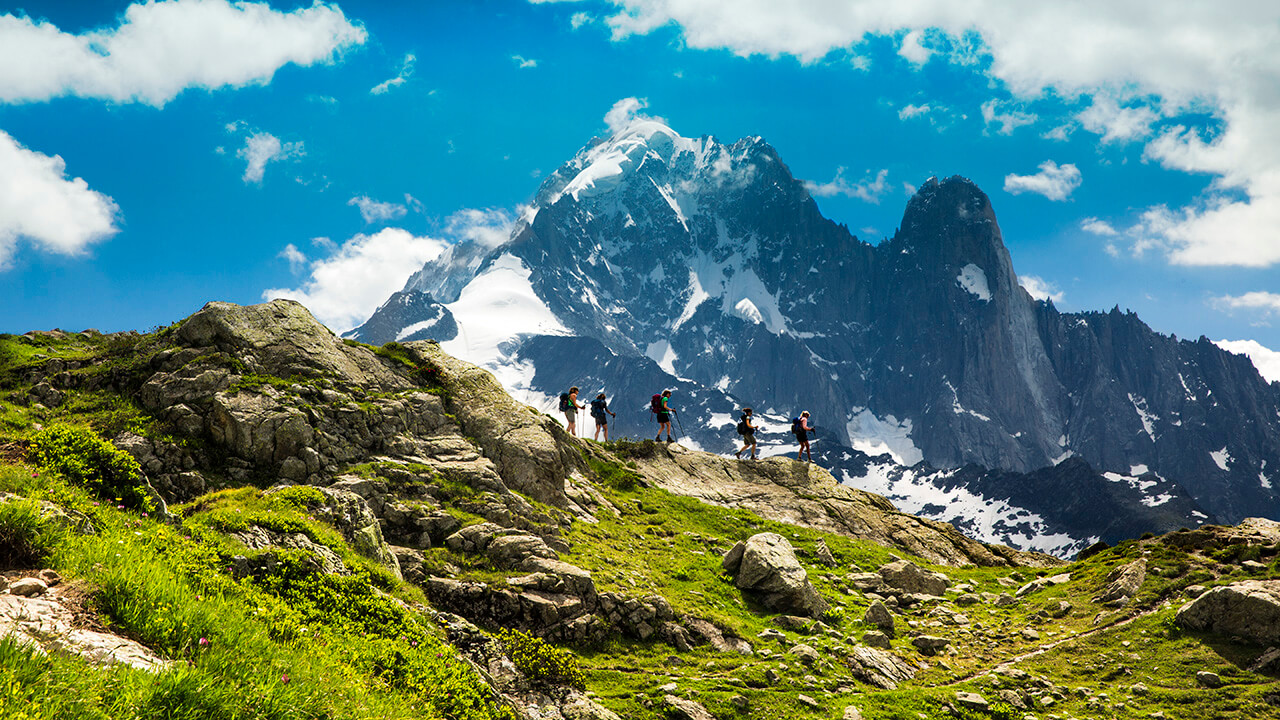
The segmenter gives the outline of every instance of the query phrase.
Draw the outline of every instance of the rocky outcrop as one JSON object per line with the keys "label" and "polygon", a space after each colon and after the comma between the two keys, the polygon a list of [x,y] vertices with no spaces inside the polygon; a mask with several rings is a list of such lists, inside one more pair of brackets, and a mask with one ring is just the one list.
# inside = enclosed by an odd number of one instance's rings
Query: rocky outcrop
{"label": "rocky outcrop", "polygon": [[735,585],[759,598],[765,606],[777,611],[816,617],[822,615],[830,607],[808,580],[807,572],[800,564],[790,543],[783,537],[775,533],[761,533],[737,544],[724,555],[722,567],[735,578]]}
{"label": "rocky outcrop", "polygon": [[41,653],[60,652],[78,655],[96,665],[123,664],[137,669],[158,672],[168,668],[171,664],[142,645],[127,638],[86,628],[76,621],[75,613],[56,596],[43,591],[31,597],[22,597],[17,594],[0,594],[0,638],[11,638],[19,644],[35,648]]}
{"label": "rocky outcrop", "polygon": [[1108,585],[1092,600],[1099,603],[1117,607],[1126,605],[1139,590],[1146,578],[1147,562],[1145,558],[1139,558],[1131,562],[1115,568],[1108,574],[1107,579]]}
{"label": "rocky outcrop", "polygon": [[1255,581],[1249,580],[1213,588],[1180,609],[1175,616],[1175,622],[1182,627],[1194,630],[1210,632],[1227,637],[1234,637],[1263,647],[1280,645],[1280,580]]}
{"label": "rocky outcrop", "polygon": [[744,508],[772,520],[868,540],[905,551],[935,563],[956,566],[971,564],[985,566],[1025,565],[1046,568],[1062,562],[1046,555],[980,543],[956,531],[953,526],[898,512],[886,498],[838,484],[830,473],[815,465],[777,457],[748,464],[686,449],[678,445],[655,445],[647,456],[636,457],[639,472],[655,485],[673,493],[690,496],[719,506]]}
{"label": "rocky outcrop", "polygon": [[942,573],[928,571],[907,560],[899,560],[880,567],[878,573],[884,581],[887,586],[902,593],[907,593],[942,596],[950,584],[950,580]]}

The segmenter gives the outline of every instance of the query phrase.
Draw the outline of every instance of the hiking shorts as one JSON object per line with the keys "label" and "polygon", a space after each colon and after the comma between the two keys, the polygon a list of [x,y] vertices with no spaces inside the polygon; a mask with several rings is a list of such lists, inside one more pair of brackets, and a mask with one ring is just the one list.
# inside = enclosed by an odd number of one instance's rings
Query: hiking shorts
{"label": "hiking shorts", "polygon": [[671,418],[669,412],[660,412],[656,414],[657,420],[659,424],[669,423]]}
{"label": "hiking shorts", "polygon": [[808,436],[807,432],[798,432],[794,434],[798,442],[802,445],[809,443]]}
{"label": "hiking shorts", "polygon": [[742,434],[744,445],[755,445],[756,443],[755,435],[754,431],[753,431]]}
{"label": "hiking shorts", "polygon": [[569,422],[576,422],[577,409],[571,407],[567,409],[566,408],[565,413],[566,417]]}
{"label": "hiking shorts", "polygon": [[594,415],[592,416],[595,421],[596,425],[603,426],[607,424],[607,420],[606,416],[602,414],[603,415]]}

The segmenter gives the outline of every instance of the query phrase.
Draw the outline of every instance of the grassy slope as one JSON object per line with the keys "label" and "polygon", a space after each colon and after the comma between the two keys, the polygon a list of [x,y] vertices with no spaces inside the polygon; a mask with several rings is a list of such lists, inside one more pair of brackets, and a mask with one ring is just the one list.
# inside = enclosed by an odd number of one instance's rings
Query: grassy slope
{"label": "grassy slope", "polygon": [[[1264,697],[1280,693],[1280,683],[1241,669],[1259,650],[1182,632],[1170,623],[1183,587],[1195,583],[1210,585],[1245,577],[1239,551],[1192,555],[1154,540],[1129,543],[1068,567],[1073,582],[1043,590],[1010,607],[945,605],[969,618],[968,626],[951,624],[925,606],[900,616],[895,652],[930,665],[915,680],[894,691],[879,691],[852,678],[843,654],[868,628],[860,620],[869,600],[846,579],[857,568],[872,570],[892,558],[884,547],[766,521],[746,512],[725,510],[629,482],[626,467],[597,463],[604,493],[620,513],[602,513],[599,524],[578,523],[565,535],[572,548],[563,558],[593,572],[598,589],[665,596],[678,611],[708,618],[766,650],[748,658],[699,648],[679,656],[666,644],[619,641],[579,651],[590,691],[624,718],[662,718],[661,687],[674,681],[678,694],[697,699],[719,717],[839,717],[845,705],[857,705],[867,718],[947,717],[956,691],[976,691],[995,702],[997,688],[1035,690],[1038,716],[1140,718],[1160,710],[1166,718],[1263,717],[1280,714]],[[10,462],[0,472],[0,490],[51,500],[91,515],[100,534],[62,539],[47,562],[94,592],[96,608],[112,626],[179,661],[174,670],[155,676],[128,670],[87,672],[83,661],[64,657],[38,658],[9,644],[0,644],[0,707],[31,717],[488,717],[502,712],[480,696],[479,685],[413,604],[422,601],[417,589],[391,580],[349,551],[334,530],[309,518],[305,496],[291,502],[265,498],[252,487],[214,493],[183,508],[183,524],[175,528],[95,502],[88,494],[15,462],[22,449],[9,441],[28,439],[40,425],[68,418],[110,434],[126,428],[148,435],[166,432],[129,400],[109,392],[69,392],[67,405],[51,410],[13,403],[10,392],[26,392],[23,367],[53,357],[77,359],[122,347],[126,341],[74,336],[60,341],[29,344],[0,336],[0,444]],[[787,643],[757,639],[773,617],[742,596],[720,572],[720,555],[736,541],[768,529],[790,538],[819,590],[837,608],[812,634],[783,630]],[[220,564],[228,553],[245,551],[224,535],[246,516],[305,531],[364,571],[351,582],[328,581],[298,573],[272,583],[233,579]],[[1151,567],[1147,582],[1130,608],[1116,612],[1092,603],[1110,569],[1147,551]],[[1036,576],[1030,570],[937,568],[977,592],[1001,593]],[[497,583],[507,575],[482,562],[435,548],[428,565],[454,564],[466,576]],[[908,644],[909,620],[922,632],[950,637],[954,653],[924,659]],[[1015,664],[1031,676],[1021,680],[987,672],[995,666],[1059,641],[1056,647]],[[814,646],[823,658],[811,669],[784,652],[797,641]],[[1194,687],[1196,670],[1217,671],[1229,684],[1218,691]],[[1023,711],[997,702],[988,713],[959,710],[960,717],[1022,717]],[[1280,577],[1274,548],[1252,548],[1247,556],[1269,562],[1266,577]],[[833,569],[816,563],[812,547],[823,538],[839,562]],[[1066,617],[1054,619],[1042,611],[1063,599],[1073,605]],[[390,634],[356,616],[383,611]],[[404,606],[368,589],[372,583],[401,598]],[[1040,632],[1039,641],[1021,635],[1027,626]],[[815,699],[818,709],[801,703],[800,693]],[[128,362],[109,370],[128,376]],[[74,372],[105,372],[102,366]]]}

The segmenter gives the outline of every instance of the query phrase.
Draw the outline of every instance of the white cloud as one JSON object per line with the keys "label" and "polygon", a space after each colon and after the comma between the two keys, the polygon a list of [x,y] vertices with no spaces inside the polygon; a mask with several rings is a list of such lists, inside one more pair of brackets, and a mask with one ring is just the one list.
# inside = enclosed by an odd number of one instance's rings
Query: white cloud
{"label": "white cloud", "polygon": [[1065,294],[1055,284],[1033,275],[1018,277],[1021,286],[1034,298],[1038,300],[1049,300],[1059,304],[1063,299]]}
{"label": "white cloud", "polygon": [[244,146],[238,151],[236,156],[246,160],[246,169],[242,178],[247,183],[262,183],[266,167],[269,162],[293,159],[305,155],[305,149],[302,142],[291,142],[283,143],[275,136],[266,132],[256,132],[246,137]]}
{"label": "white cloud", "polygon": [[279,68],[290,63],[305,66],[333,60],[340,51],[364,43],[368,35],[362,26],[350,22],[336,5],[319,3],[287,13],[274,10],[264,3],[230,2],[226,0],[175,0],[129,5],[117,27],[74,34],[63,31],[51,23],[8,14],[0,16],[0,102],[40,102],[64,95],[162,106],[187,88],[215,89],[268,83]]}
{"label": "white cloud", "polygon": [[386,298],[389,288],[399,287],[426,262],[437,257],[446,245],[443,241],[427,237],[416,237],[401,228],[386,228],[373,235],[356,235],[341,246],[329,257],[311,262],[309,276],[300,287],[293,289],[267,289],[262,296],[264,300],[279,298],[293,299],[305,305],[317,319],[338,333],[350,330],[372,314]]}
{"label": "white cloud", "polygon": [[1034,114],[1014,109],[1004,109],[1008,104],[992,99],[981,106],[982,115],[986,126],[998,125],[997,133],[1003,135],[1011,135],[1016,128],[1035,123],[1039,118]]}
{"label": "white cloud", "polygon": [[[1280,65],[1275,29],[1280,23],[1280,2],[1233,2],[1228,9],[1212,3],[1158,3],[1147,0],[1110,0],[1106,2],[968,3],[940,0],[889,3],[849,0],[807,0],[801,3],[717,0],[610,0],[617,10],[603,18],[617,40],[676,24],[686,48],[725,49],[740,55],[795,56],[803,63],[814,63],[837,49],[856,58],[869,39],[897,41],[914,32],[924,32],[934,61],[941,59],[980,72],[1019,99],[1094,97],[1095,103],[1083,116],[1106,143],[1152,135],[1144,155],[1170,169],[1213,178],[1206,201],[1189,207],[1168,210],[1147,228],[1153,242],[1175,263],[1271,265],[1280,262],[1274,230],[1280,217]],[[1212,133],[1175,124],[1186,114],[1201,127],[1212,117]]]}
{"label": "white cloud", "polygon": [[589,12],[577,12],[572,15],[570,19],[571,26],[575,31],[585,25],[594,21],[594,17]]}
{"label": "white cloud", "polygon": [[67,179],[65,162],[61,156],[50,156],[25,148],[4,131],[0,131],[0,269],[4,269],[11,259],[19,239],[27,239],[43,250],[65,255],[75,255],[84,251],[88,245],[110,237],[118,232],[116,225],[119,208],[111,197],[91,189],[83,178]]}
{"label": "white cloud", "polygon": [[852,184],[844,175],[846,168],[838,166],[836,176],[830,181],[820,184],[809,181],[805,181],[805,186],[811,195],[818,197],[829,197],[839,195],[857,198],[869,203],[878,204],[881,197],[888,191],[889,187],[887,180],[888,170],[883,168],[871,179],[869,171],[862,181]]}
{"label": "white cloud", "polygon": [[652,118],[640,112],[642,110],[648,107],[648,100],[643,98],[627,97],[616,102],[604,117],[604,121],[610,132],[616,134],[638,120],[656,120],[666,122],[660,118]]}
{"label": "white cloud", "polygon": [[924,34],[921,30],[911,30],[903,37],[898,54],[913,64],[919,66],[926,64],[932,55],[932,51],[921,44],[921,40]]}
{"label": "white cloud", "polygon": [[1076,117],[1085,129],[1101,136],[1102,143],[1124,143],[1142,139],[1150,135],[1152,124],[1159,120],[1159,114],[1146,107],[1122,107],[1112,98],[1104,96],[1095,96],[1090,107],[1079,113]]}
{"label": "white cloud", "polygon": [[932,110],[929,104],[918,105],[910,104],[901,109],[898,114],[899,120],[904,120],[916,117],[927,116]]}
{"label": "white cloud", "polygon": [[528,59],[518,55],[511,56],[512,61],[516,63],[519,68],[523,69],[532,68],[536,68],[538,63],[537,59]]}
{"label": "white cloud", "polygon": [[1258,311],[1265,317],[1280,315],[1280,294],[1262,291],[1253,291],[1237,296],[1223,296],[1212,298],[1210,302],[1217,309],[1229,312],[1239,310]]}
{"label": "white cloud", "polygon": [[296,273],[300,271],[305,265],[307,261],[306,255],[299,250],[294,244],[290,243],[279,253],[279,257],[283,258],[289,262],[291,270]]}
{"label": "white cloud", "polygon": [[[350,199],[347,204],[358,208],[365,223],[384,223],[404,217],[408,209],[403,205],[378,201],[366,196],[358,196]],[[411,197],[406,194],[406,198]]]}
{"label": "white cloud", "polygon": [[402,60],[401,67],[397,75],[371,88],[370,93],[376,95],[386,94],[392,88],[397,87],[405,83],[412,75],[415,69],[416,57],[413,53],[407,53]]}
{"label": "white cloud", "polygon": [[1109,223],[1094,217],[1088,217],[1081,221],[1081,229],[1092,234],[1102,236],[1113,237],[1119,234],[1117,230]]}
{"label": "white cloud", "polygon": [[445,230],[450,237],[460,240],[471,240],[487,247],[496,247],[508,241],[514,224],[514,217],[503,209],[463,209],[453,214],[447,219]]}
{"label": "white cloud", "polygon": [[1073,164],[1058,165],[1051,160],[1047,160],[1039,166],[1040,172],[1034,175],[1021,176],[1012,174],[1005,176],[1004,191],[1017,195],[1026,192],[1040,194],[1052,201],[1063,201],[1082,183],[1082,177],[1078,168]]}
{"label": "white cloud", "polygon": [[1250,359],[1261,376],[1268,382],[1275,382],[1280,381],[1280,352],[1272,350],[1253,340],[1240,340],[1234,341],[1220,340],[1213,343],[1229,352],[1245,355]]}

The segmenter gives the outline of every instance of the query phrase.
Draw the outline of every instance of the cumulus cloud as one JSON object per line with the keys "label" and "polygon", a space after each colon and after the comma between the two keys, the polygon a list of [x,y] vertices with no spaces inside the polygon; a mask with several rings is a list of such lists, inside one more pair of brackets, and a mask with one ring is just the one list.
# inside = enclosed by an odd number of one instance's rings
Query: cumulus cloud
{"label": "cumulus cloud", "polygon": [[411,77],[414,71],[416,62],[416,56],[412,53],[407,53],[402,61],[400,70],[396,76],[385,81],[371,88],[370,93],[376,95],[385,94],[390,90],[403,84]]}
{"label": "cumulus cloud", "polygon": [[1213,343],[1228,352],[1245,355],[1250,359],[1261,376],[1268,382],[1275,382],[1280,381],[1280,352],[1272,350],[1253,340],[1244,340],[1230,341],[1223,339]]}
{"label": "cumulus cloud", "polygon": [[464,209],[454,213],[445,222],[445,233],[458,240],[471,240],[487,247],[496,247],[510,240],[514,217],[504,209],[492,208],[488,209]]}
{"label": "cumulus cloud", "polygon": [[589,12],[577,12],[572,15],[570,19],[571,25],[574,30],[581,28],[581,27],[594,21],[594,17]]}
{"label": "cumulus cloud", "polygon": [[1018,277],[1021,286],[1034,298],[1038,300],[1048,300],[1059,304],[1064,297],[1064,293],[1055,284],[1033,275]]}
{"label": "cumulus cloud", "polygon": [[616,102],[604,117],[604,122],[611,133],[618,133],[637,120],[647,120],[651,119],[666,122],[659,118],[652,118],[640,112],[642,110],[648,107],[648,100],[643,98],[627,97]]}
{"label": "cumulus cloud", "polygon": [[407,207],[401,204],[377,201],[367,196],[357,196],[350,199],[347,204],[358,208],[365,223],[384,223],[404,217],[407,213]]}
{"label": "cumulus cloud", "polygon": [[187,88],[215,89],[268,83],[277,70],[288,63],[305,66],[333,60],[341,51],[364,43],[368,35],[363,27],[348,20],[337,6],[320,2],[291,12],[278,12],[265,3],[231,2],[224,0],[174,0],[129,5],[116,27],[70,34],[53,24],[11,14],[0,16],[0,102],[40,102],[64,95],[162,106]]}
{"label": "cumulus cloud", "polygon": [[1082,177],[1078,168],[1073,164],[1064,164],[1060,166],[1051,160],[1047,160],[1039,166],[1040,173],[1022,176],[1014,174],[1006,175],[1004,182],[1004,190],[1015,195],[1028,192],[1042,195],[1052,201],[1063,201],[1082,183]]}
{"label": "cumulus cloud", "polygon": [[1212,298],[1210,304],[1220,310],[1229,312],[1239,310],[1251,311],[1259,313],[1264,317],[1269,317],[1280,314],[1280,294],[1262,291],[1253,291],[1237,296],[1226,295]]}
{"label": "cumulus cloud", "polygon": [[247,183],[262,183],[267,164],[273,161],[280,161],[298,158],[305,155],[305,149],[302,141],[282,143],[276,136],[266,132],[254,132],[246,137],[244,147],[237,151],[237,156],[246,161],[246,168],[242,178]]}
{"label": "cumulus cloud", "polygon": [[882,169],[872,179],[869,172],[860,182],[850,182],[844,175],[846,168],[838,166],[836,176],[832,180],[821,184],[808,181],[804,185],[811,195],[818,197],[829,197],[840,195],[857,198],[869,203],[878,204],[880,199],[889,189],[889,185],[887,181],[888,169]]}
{"label": "cumulus cloud", "polygon": [[1117,236],[1119,233],[1111,224],[1095,217],[1088,217],[1081,221],[1081,229],[1092,234],[1101,236],[1112,237]]}
{"label": "cumulus cloud", "polygon": [[[1280,3],[1234,2],[1228,12],[1211,3],[1152,3],[1145,0],[1114,0],[1104,3],[989,3],[979,6],[946,0],[887,3],[846,0],[807,0],[801,3],[741,2],[730,0],[608,0],[615,8],[603,18],[617,40],[676,25],[687,48],[725,49],[739,55],[794,56],[804,63],[816,62],[836,50],[856,57],[866,41],[886,38],[905,46],[907,37],[927,40],[930,59],[973,68],[1021,99],[1092,97],[1094,103],[1076,118],[1107,142],[1120,143],[1148,137],[1144,155],[1169,169],[1212,177],[1207,199],[1193,206],[1168,210],[1147,226],[1152,244],[1166,252],[1174,263],[1275,265],[1280,259],[1273,233],[1280,216],[1280,91],[1280,53],[1276,52],[1275,28],[1280,21]],[[1212,132],[1203,132],[1204,117],[1212,117]]]}
{"label": "cumulus cloud", "polygon": [[983,104],[981,110],[985,125],[989,128],[997,125],[996,132],[1002,135],[1011,135],[1016,128],[1035,123],[1038,118],[1035,114],[1015,109],[1008,109],[1008,104],[993,99]]}
{"label": "cumulus cloud", "polygon": [[933,109],[927,104],[920,105],[910,104],[900,109],[898,114],[899,120],[904,120],[917,117],[927,116]]}
{"label": "cumulus cloud", "polygon": [[118,232],[116,224],[119,208],[111,197],[91,189],[86,181],[78,177],[67,179],[65,160],[58,155],[50,156],[25,148],[4,131],[0,131],[0,269],[6,268],[11,260],[19,239],[26,239],[42,250],[65,255],[77,255],[93,243],[110,237]]}
{"label": "cumulus cloud", "polygon": [[1076,118],[1086,130],[1100,135],[1103,143],[1124,143],[1143,139],[1151,134],[1151,127],[1160,117],[1156,112],[1146,107],[1122,107],[1112,98],[1103,96],[1094,98],[1090,107],[1078,114]]}
{"label": "cumulus cloud", "polygon": [[294,244],[290,243],[279,254],[280,257],[288,261],[293,272],[299,272],[305,265],[307,261],[306,255],[299,250]]}
{"label": "cumulus cloud", "polygon": [[932,55],[932,51],[922,45],[921,40],[924,36],[923,30],[911,30],[904,35],[899,50],[899,55],[913,64],[919,66],[926,64]]}
{"label": "cumulus cloud", "polygon": [[310,262],[308,278],[295,289],[278,288],[265,290],[262,295],[264,300],[279,298],[293,299],[305,305],[315,317],[337,333],[349,331],[370,316],[386,298],[389,287],[399,287],[422,265],[438,256],[447,243],[428,237],[417,237],[400,228],[386,228],[373,235],[357,234],[327,257]]}

